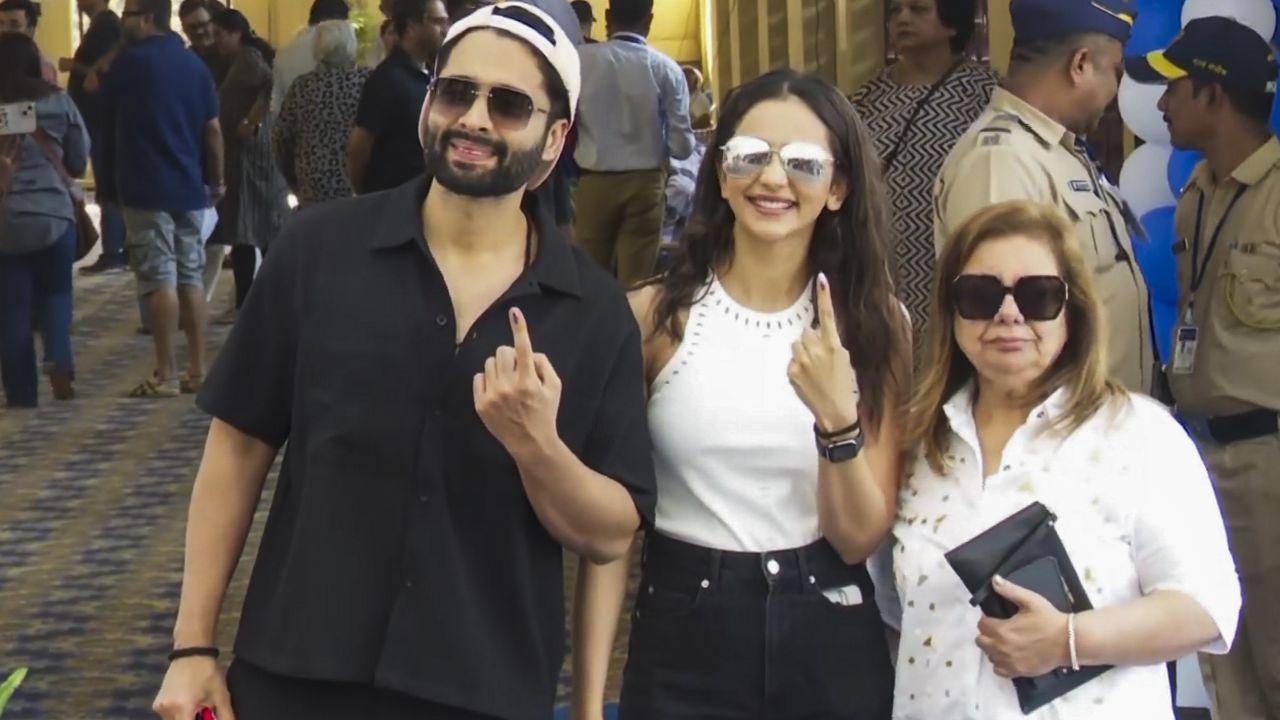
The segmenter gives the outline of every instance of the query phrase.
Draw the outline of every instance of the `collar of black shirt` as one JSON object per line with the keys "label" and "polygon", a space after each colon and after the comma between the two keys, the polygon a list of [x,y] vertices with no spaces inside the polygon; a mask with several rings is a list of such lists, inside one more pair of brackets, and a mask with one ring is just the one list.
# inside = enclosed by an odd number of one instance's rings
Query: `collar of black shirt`
{"label": "collar of black shirt", "polygon": [[419,74],[427,74],[428,69],[418,62],[405,50],[401,47],[397,45],[388,54],[386,60],[387,61]]}
{"label": "collar of black shirt", "polygon": [[[526,192],[522,205],[525,215],[531,219],[538,238],[537,253],[530,266],[516,283],[532,282],[541,287],[577,297],[582,297],[576,261],[571,247],[557,226],[546,202],[540,202],[539,193],[550,186],[544,184],[541,188]],[[370,245],[375,251],[401,247],[411,243],[430,256],[421,220],[421,209],[432,179],[424,175],[388,192],[388,212],[384,213],[382,225],[370,235]]]}

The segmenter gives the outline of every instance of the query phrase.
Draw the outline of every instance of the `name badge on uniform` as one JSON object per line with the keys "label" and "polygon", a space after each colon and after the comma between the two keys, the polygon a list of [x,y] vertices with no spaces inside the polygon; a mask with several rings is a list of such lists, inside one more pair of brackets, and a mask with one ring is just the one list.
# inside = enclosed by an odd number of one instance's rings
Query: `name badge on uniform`
{"label": "name badge on uniform", "polygon": [[1198,327],[1194,325],[1181,325],[1176,328],[1172,358],[1170,367],[1173,374],[1182,375],[1188,375],[1194,371],[1195,359],[1198,343]]}
{"label": "name badge on uniform", "polygon": [[1093,192],[1093,185],[1087,180],[1072,180],[1068,183],[1071,190],[1079,192]]}

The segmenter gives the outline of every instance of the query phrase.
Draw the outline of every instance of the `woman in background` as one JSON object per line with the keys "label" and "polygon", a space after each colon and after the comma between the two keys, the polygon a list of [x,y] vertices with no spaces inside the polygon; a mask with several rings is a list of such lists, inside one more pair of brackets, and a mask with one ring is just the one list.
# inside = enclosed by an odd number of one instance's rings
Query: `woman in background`
{"label": "woman in background", "polygon": [[361,92],[370,73],[369,69],[356,66],[357,41],[353,26],[348,21],[330,20],[316,25],[313,46],[318,66],[314,71],[301,76],[290,86],[273,129],[273,148],[281,172],[302,207],[354,195],[346,168],[346,142],[355,118]]}
{"label": "woman in background", "polygon": [[233,322],[250,289],[257,266],[259,252],[265,252],[278,233],[288,213],[287,187],[276,166],[271,146],[272,119],[268,111],[273,84],[272,63],[275,53],[269,44],[254,33],[244,15],[237,10],[224,10],[213,17],[215,46],[230,68],[219,86],[220,118],[224,136],[227,195],[218,205],[219,223],[217,232],[220,241],[230,244],[236,292],[235,308],[214,321],[224,324]]}
{"label": "woman in background", "polygon": [[0,136],[0,374],[8,407],[37,407],[39,375],[33,336],[33,317],[39,317],[45,367],[55,399],[66,400],[73,398],[74,367],[70,335],[73,310],[72,268],[77,250],[77,229],[71,191],[63,176],[82,177],[87,169],[90,142],[81,115],[68,95],[42,78],[41,57],[34,40],[22,33],[0,34],[0,104],[34,102],[36,131],[29,134]]}
{"label": "woman in background", "polygon": [[932,212],[932,190],[935,179],[956,141],[984,110],[997,83],[996,75],[964,54],[975,30],[976,0],[892,0],[888,17],[890,42],[898,60],[857,91],[852,100],[876,142],[893,210],[896,244],[892,259],[898,296],[910,311],[914,330],[915,362],[917,369],[924,363],[922,340],[927,326],[935,257]]}

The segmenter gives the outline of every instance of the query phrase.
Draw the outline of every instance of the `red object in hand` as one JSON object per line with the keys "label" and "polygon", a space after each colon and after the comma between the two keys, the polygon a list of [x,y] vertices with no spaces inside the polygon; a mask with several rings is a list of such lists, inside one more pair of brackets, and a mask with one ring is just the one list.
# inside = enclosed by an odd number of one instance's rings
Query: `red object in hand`
{"label": "red object in hand", "polygon": [[202,708],[196,719],[197,720],[217,720],[212,710],[208,708]]}

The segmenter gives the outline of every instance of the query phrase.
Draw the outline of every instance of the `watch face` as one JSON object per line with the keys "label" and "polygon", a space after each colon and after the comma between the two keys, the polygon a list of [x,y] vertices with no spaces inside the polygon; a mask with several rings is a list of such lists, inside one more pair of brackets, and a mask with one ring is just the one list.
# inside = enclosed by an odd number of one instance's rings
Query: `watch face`
{"label": "watch face", "polygon": [[846,440],[830,446],[826,447],[826,458],[833,463],[839,463],[851,460],[859,454],[861,448],[860,443],[856,440]]}

